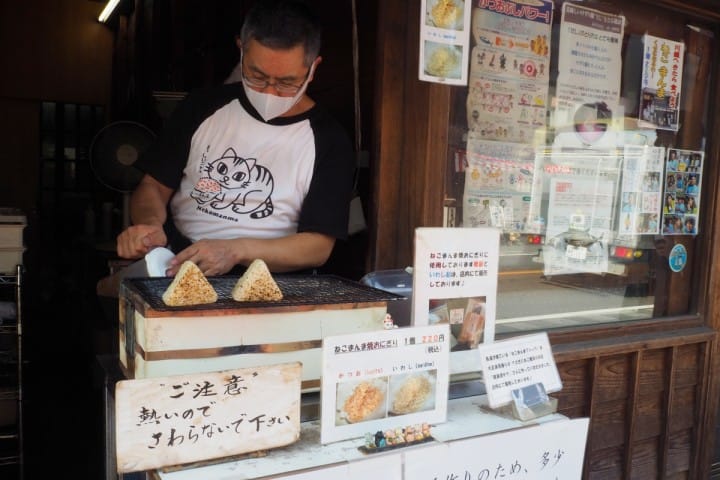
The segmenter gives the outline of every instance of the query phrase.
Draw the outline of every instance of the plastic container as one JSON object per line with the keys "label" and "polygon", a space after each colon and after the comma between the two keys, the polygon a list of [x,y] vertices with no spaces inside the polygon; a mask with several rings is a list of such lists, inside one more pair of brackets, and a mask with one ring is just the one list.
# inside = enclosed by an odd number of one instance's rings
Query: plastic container
{"label": "plastic container", "polygon": [[372,287],[406,297],[406,299],[397,301],[389,302],[387,308],[388,313],[392,315],[394,323],[399,326],[407,326],[411,324],[412,301],[412,292],[413,278],[411,273],[406,269],[392,269],[388,270],[380,270],[369,273],[360,279],[360,282]]}

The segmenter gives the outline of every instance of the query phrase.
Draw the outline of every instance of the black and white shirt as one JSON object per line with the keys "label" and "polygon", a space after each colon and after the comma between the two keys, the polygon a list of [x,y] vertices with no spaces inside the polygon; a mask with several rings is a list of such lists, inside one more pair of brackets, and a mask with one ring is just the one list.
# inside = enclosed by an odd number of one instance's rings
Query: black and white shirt
{"label": "black and white shirt", "polygon": [[170,203],[170,209],[175,225],[180,233],[192,241],[203,239],[254,238],[276,238],[299,232],[317,232],[340,238],[347,237],[348,213],[354,167],[351,145],[345,132],[327,112],[317,105],[303,114],[264,122],[247,100],[241,82],[195,92],[187,97],[173,114],[158,141],[141,156],[135,166],[175,191]]}

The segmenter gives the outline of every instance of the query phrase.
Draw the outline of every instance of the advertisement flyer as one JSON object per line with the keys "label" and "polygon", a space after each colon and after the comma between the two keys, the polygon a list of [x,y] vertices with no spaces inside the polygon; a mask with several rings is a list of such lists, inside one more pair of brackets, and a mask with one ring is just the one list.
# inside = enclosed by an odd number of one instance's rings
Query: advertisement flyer
{"label": "advertisement flyer", "polygon": [[562,13],[558,54],[557,105],[555,112],[555,125],[560,126],[572,124],[578,105],[607,105],[611,108],[619,103],[622,67],[621,54],[625,20],[624,16],[611,14],[565,2],[562,7]]}
{"label": "advertisement flyer", "polygon": [[621,197],[617,230],[620,235],[659,234],[665,151],[665,147],[636,146],[626,145],[624,149],[624,158],[621,189]]}
{"label": "advertisement flyer", "polygon": [[646,34],[643,38],[644,47],[641,83],[641,101],[639,115],[640,120],[648,122],[658,129],[677,131],[679,127],[680,98],[684,55],[684,44]]}
{"label": "advertisement flyer", "polygon": [[536,151],[532,146],[524,144],[491,141],[478,138],[474,132],[469,133],[466,157],[467,163],[463,203],[463,225],[467,227],[496,227],[506,231],[529,233],[540,233],[537,226],[529,221],[540,213],[531,211],[531,200],[535,195],[539,195],[541,177],[536,170]]}
{"label": "advertisement flyer", "polygon": [[526,2],[476,0],[472,15],[472,33],[473,45],[470,57],[470,76],[467,102],[468,126],[479,138],[511,142],[529,143],[533,141],[536,128],[545,128],[549,80],[553,2],[544,0],[539,0],[530,5]]}
{"label": "advertisement flyer", "polygon": [[615,192],[615,182],[598,176],[572,176],[551,178],[550,183],[546,242],[542,249],[545,275],[552,275],[585,272],[590,273],[602,273],[608,270],[608,243],[612,226],[613,201]]}
{"label": "advertisement flyer", "polygon": [[662,211],[662,234],[667,235],[694,235],[698,233],[698,221],[700,210],[700,198],[704,157],[704,153],[700,151],[673,149],[668,149],[665,172],[665,190]]}
{"label": "advertisement flyer", "polygon": [[419,57],[419,80],[454,85],[466,85],[468,78],[468,63],[470,36],[471,0],[421,0],[421,15]]}

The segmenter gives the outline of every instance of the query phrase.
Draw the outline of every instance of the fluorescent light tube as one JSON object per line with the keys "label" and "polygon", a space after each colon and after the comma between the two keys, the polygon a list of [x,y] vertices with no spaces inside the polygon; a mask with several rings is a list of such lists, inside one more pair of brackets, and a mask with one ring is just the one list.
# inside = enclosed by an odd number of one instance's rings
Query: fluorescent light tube
{"label": "fluorescent light tube", "polygon": [[105,23],[111,15],[121,0],[109,0],[97,19],[101,22]]}

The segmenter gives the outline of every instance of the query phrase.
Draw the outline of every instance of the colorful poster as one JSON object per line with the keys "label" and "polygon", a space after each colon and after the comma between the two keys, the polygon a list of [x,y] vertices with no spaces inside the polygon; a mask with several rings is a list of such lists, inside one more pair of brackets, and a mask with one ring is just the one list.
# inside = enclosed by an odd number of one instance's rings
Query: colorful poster
{"label": "colorful poster", "polygon": [[419,57],[419,80],[454,85],[466,85],[468,77],[468,65],[471,9],[470,0],[421,0],[421,15]]}
{"label": "colorful poster", "polygon": [[469,129],[482,139],[525,143],[532,143],[536,129],[545,127],[549,80],[550,58],[550,46],[553,5],[552,1],[539,0],[531,6],[527,2],[476,0],[472,15],[473,48],[470,57],[470,76],[467,106]]}
{"label": "colorful poster", "polygon": [[665,147],[636,146],[626,145],[624,151],[624,158],[621,191],[621,195],[617,230],[620,235],[659,234],[660,229],[661,201],[665,152]]}
{"label": "colorful poster", "polygon": [[620,92],[622,59],[621,54],[625,20],[624,16],[611,14],[565,2],[562,7],[562,16],[560,30],[560,40],[558,52],[557,107],[555,113],[555,122],[558,127],[571,124],[579,105],[606,105],[612,108],[619,103]]}
{"label": "colorful poster", "polygon": [[641,101],[639,115],[640,120],[651,123],[654,128],[677,131],[679,127],[680,98],[684,52],[684,44],[646,34],[643,38],[644,45],[643,66],[641,81]]}
{"label": "colorful poster", "polygon": [[700,151],[673,149],[668,149],[665,176],[665,190],[662,211],[663,215],[662,224],[662,234],[667,235],[694,235],[698,233],[698,221],[700,210],[700,200],[704,153]]}
{"label": "colorful poster", "polygon": [[470,132],[468,140],[467,163],[463,201],[463,225],[467,227],[497,227],[507,232],[540,233],[529,220],[539,213],[531,211],[531,200],[534,195],[539,195],[541,177],[536,171],[535,158],[535,149],[529,145],[483,140],[477,137],[476,132]]}

